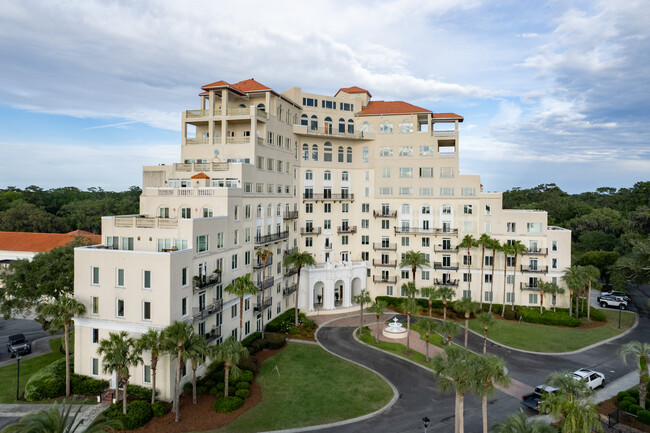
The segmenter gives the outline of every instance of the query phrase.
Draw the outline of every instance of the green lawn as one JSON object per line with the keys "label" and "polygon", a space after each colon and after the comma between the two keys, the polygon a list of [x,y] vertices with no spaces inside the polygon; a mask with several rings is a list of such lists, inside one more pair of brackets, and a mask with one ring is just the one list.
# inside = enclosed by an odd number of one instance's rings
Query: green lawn
{"label": "green lawn", "polygon": [[[605,325],[599,327],[586,329],[579,329],[567,327],[550,326],[512,321],[498,320],[496,325],[488,329],[488,338],[507,346],[520,349],[539,352],[563,352],[574,351],[617,335],[631,327],[635,320],[635,314],[628,312],[622,312],[621,329],[618,329],[618,320],[619,314],[618,310],[603,310],[607,317],[608,321]],[[471,329],[483,335],[483,329],[476,320],[471,320],[469,324]]]}
{"label": "green lawn", "polygon": [[[48,342],[52,352],[26,360],[21,360],[20,365],[20,392],[23,393],[25,385],[30,377],[39,370],[45,366],[65,356],[59,351],[60,343],[60,339],[53,339]],[[7,366],[0,367],[0,395],[0,404],[16,403],[16,371],[17,367],[15,363]]]}
{"label": "green lawn", "polygon": [[[425,355],[411,349],[409,354],[405,354],[406,348],[405,344],[380,341],[378,345],[375,342],[375,338],[366,331],[360,338],[361,341],[372,346],[382,350],[410,360],[431,369],[431,364],[425,362]],[[430,356],[432,357],[434,343],[430,348]],[[430,342],[432,339],[433,336],[430,336]],[[405,339],[400,341],[406,342]],[[436,336],[441,337],[436,334]]]}
{"label": "green lawn", "polygon": [[288,343],[288,347],[263,363],[256,380],[262,388],[262,401],[256,406],[239,417],[229,425],[215,431],[241,433],[296,428],[333,422],[356,417],[375,411],[388,403],[393,395],[391,387],[378,376],[366,369],[333,356],[316,345],[297,343]]}

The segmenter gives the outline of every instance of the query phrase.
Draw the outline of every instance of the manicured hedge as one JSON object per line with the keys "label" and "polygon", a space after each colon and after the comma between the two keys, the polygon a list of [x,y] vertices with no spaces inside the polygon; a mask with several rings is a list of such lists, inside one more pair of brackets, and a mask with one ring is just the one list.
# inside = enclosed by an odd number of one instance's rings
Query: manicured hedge
{"label": "manicured hedge", "polygon": [[250,391],[247,389],[239,389],[235,392],[235,396],[244,399],[250,397]]}
{"label": "manicured hedge", "polygon": [[167,404],[161,401],[157,401],[152,405],[151,406],[154,417],[161,417],[168,413],[169,411]]}
{"label": "manicured hedge", "polygon": [[44,367],[30,377],[25,386],[25,391],[24,398],[28,401],[36,401],[55,398],[65,395],[65,358],[62,358]]}
{"label": "manicured hedge", "polygon": [[639,421],[645,424],[646,424],[650,425],[650,410],[638,410],[636,414]]}
{"label": "manicured hedge", "polygon": [[243,399],[239,397],[233,396],[221,398],[214,402],[213,409],[217,412],[224,413],[228,413],[238,409],[243,406]]}
{"label": "manicured hedge", "polygon": [[636,415],[639,410],[643,410],[643,409],[640,405],[636,404],[630,404],[628,407],[627,412],[632,414],[635,415]]}
{"label": "manicured hedge", "polygon": [[250,348],[251,344],[255,341],[259,339],[261,339],[261,332],[254,332],[240,342],[245,347]]}
{"label": "manicured hedge", "polygon": [[[127,397],[134,400],[150,400],[152,391],[151,388],[141,386],[137,385],[127,384]],[[190,390],[191,388],[191,382],[190,384]],[[158,394],[158,392],[155,393]]]}
{"label": "manicured hedge", "polygon": [[237,390],[244,389],[248,390],[250,387],[250,383],[245,381],[238,381],[236,385]]}
{"label": "manicured hedge", "polygon": [[127,404],[127,414],[123,416],[122,409],[122,403],[112,403],[104,413],[107,419],[116,419],[122,422],[123,428],[126,430],[132,430],[141,427],[151,420],[154,414],[152,407],[148,402],[141,400],[135,400]]}
{"label": "manicured hedge", "polygon": [[519,307],[517,310],[520,316],[524,322],[551,325],[575,327],[579,326],[581,322],[578,318],[569,315],[563,312],[546,311],[542,314],[539,313],[539,309],[532,309]]}
{"label": "manicured hedge", "polygon": [[623,411],[627,412],[630,406],[634,404],[633,402],[624,399],[624,400],[620,402],[619,407],[620,410]]}
{"label": "manicured hedge", "polygon": [[[275,332],[288,333],[294,325],[295,315],[295,309],[289,309],[266,324],[265,331],[273,333]],[[316,323],[307,318],[305,314],[299,312],[298,320],[298,324],[304,328],[306,332],[310,332],[316,327]]]}

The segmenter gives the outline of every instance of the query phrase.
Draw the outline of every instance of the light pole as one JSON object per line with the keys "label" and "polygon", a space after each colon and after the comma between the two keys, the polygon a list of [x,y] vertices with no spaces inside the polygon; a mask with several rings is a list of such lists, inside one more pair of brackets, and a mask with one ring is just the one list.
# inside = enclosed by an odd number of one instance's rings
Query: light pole
{"label": "light pole", "polygon": [[430,420],[429,418],[425,416],[422,420],[424,424],[424,433],[427,433],[427,427],[429,426]]}
{"label": "light pole", "polygon": [[17,371],[16,390],[16,401],[19,401],[19,396],[20,396],[19,392],[20,388],[19,386],[20,370],[20,355],[17,353],[15,353],[15,355],[17,362]]}
{"label": "light pole", "polygon": [[622,308],[623,304],[621,302],[619,305],[619,314],[618,329],[622,328],[621,327],[621,316]]}

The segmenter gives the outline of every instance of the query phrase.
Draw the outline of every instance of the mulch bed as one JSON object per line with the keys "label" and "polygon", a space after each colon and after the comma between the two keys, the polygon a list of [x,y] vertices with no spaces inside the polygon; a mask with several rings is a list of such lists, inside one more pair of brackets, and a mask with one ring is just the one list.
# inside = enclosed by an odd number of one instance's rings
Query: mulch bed
{"label": "mulch bed", "polygon": [[[644,432],[650,432],[650,425],[644,424],[638,421],[637,419],[630,415],[626,415],[621,411],[620,418],[621,424],[632,427],[639,431]],[[613,412],[617,410],[617,397],[613,397],[600,403],[596,407],[598,412],[606,416]]]}
{"label": "mulch bed", "polygon": [[[180,422],[175,423],[175,414],[171,412],[160,418],[154,418],[144,426],[131,431],[141,433],[176,433],[211,430],[220,428],[232,422],[241,415],[259,403],[262,397],[259,385],[254,381],[251,385],[250,390],[251,394],[249,398],[245,399],[243,407],[229,414],[218,413],[212,408],[217,396],[207,395],[197,395],[197,405],[192,404],[192,395],[181,395],[180,400]],[[281,349],[275,350],[266,350],[256,353],[258,370],[264,361],[278,353]]]}

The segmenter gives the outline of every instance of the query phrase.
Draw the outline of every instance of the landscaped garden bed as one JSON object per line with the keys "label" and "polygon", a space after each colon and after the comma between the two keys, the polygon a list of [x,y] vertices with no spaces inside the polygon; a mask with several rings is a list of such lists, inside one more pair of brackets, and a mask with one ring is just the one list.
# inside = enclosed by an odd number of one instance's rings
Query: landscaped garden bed
{"label": "landscaped garden bed", "polygon": [[[646,397],[646,409],[644,410],[638,405],[639,401],[639,396],[638,385],[626,391],[620,392],[616,396],[602,402],[597,405],[597,410],[605,416],[609,416],[618,412],[619,423],[632,427],[643,432],[650,432],[650,399]],[[650,383],[647,390],[650,392]]]}

